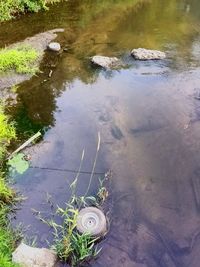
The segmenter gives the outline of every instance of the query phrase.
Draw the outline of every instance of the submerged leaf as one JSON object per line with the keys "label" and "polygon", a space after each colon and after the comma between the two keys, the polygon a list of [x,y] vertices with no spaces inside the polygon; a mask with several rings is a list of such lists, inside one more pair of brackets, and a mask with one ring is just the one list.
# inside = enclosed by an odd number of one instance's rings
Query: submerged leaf
{"label": "submerged leaf", "polygon": [[23,174],[29,167],[29,163],[24,158],[25,155],[22,153],[18,153],[20,154],[17,154],[12,158],[8,161],[8,164],[11,169],[11,171],[18,172],[16,173]]}

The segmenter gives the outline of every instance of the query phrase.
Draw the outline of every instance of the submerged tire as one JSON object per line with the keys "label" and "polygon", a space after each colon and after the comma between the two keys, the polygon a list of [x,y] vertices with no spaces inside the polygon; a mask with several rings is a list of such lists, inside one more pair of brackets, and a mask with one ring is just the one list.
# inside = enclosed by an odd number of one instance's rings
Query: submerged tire
{"label": "submerged tire", "polygon": [[88,233],[92,235],[93,236],[102,236],[106,233],[107,229],[107,225],[106,218],[104,214],[100,209],[93,207],[86,207],[88,208],[84,208],[79,212],[77,220],[77,228],[79,232],[84,233]]}

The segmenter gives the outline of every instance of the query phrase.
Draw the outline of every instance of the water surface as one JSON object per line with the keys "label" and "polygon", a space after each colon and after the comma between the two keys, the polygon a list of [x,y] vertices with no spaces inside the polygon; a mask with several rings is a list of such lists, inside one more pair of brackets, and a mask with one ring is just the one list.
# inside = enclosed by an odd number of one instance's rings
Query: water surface
{"label": "water surface", "polygon": [[[195,91],[200,87],[200,17],[199,12],[200,2],[196,0],[142,1],[102,1],[76,0],[56,5],[47,12],[27,16],[3,25],[0,29],[0,46],[6,45],[43,31],[61,27],[65,29],[65,33],[60,33],[57,39],[64,46],[69,47],[68,51],[57,56],[47,51],[41,67],[42,73],[21,85],[17,92],[17,104],[8,107],[8,111],[15,120],[22,139],[28,134],[42,128],[45,132],[44,139],[30,150],[32,167],[22,176],[16,177],[16,185],[27,198],[16,215],[16,222],[22,222],[26,226],[30,225],[27,232],[31,236],[37,235],[38,246],[46,246],[46,239],[51,240],[51,230],[36,219],[33,210],[38,210],[48,217],[51,210],[47,200],[47,195],[51,195],[53,204],[63,205],[69,196],[69,184],[74,176],[73,170],[77,170],[83,148],[87,151],[82,170],[87,172],[91,170],[96,148],[97,132],[101,132],[102,142],[94,179],[90,192],[96,193],[98,176],[110,169],[113,171],[110,196],[111,227],[107,237],[103,242],[101,256],[90,266],[161,267],[199,267],[200,231],[200,188],[199,184],[200,166],[199,162],[200,152],[199,133],[200,129],[199,118],[199,101],[194,98]],[[96,54],[121,57],[127,68],[108,72],[91,66],[89,57]],[[167,59],[159,62],[137,62],[130,55],[131,49],[141,47],[163,50],[167,52]],[[89,177],[88,173],[80,175],[79,193],[85,192]],[[51,68],[53,72],[52,78],[47,78]]]}

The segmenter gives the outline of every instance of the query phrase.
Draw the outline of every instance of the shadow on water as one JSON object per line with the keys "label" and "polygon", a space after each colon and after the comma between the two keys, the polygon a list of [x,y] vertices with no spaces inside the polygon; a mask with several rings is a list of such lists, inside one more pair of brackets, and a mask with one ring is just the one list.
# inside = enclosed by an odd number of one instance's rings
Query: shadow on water
{"label": "shadow on water", "polygon": [[[18,41],[40,32],[60,27],[66,30],[56,38],[69,50],[57,56],[47,51],[41,66],[42,73],[21,84],[17,91],[17,103],[6,109],[16,121],[16,127],[22,139],[39,129],[44,129],[43,141],[27,150],[31,157],[32,167],[23,175],[16,177],[16,186],[27,198],[16,215],[16,223],[22,222],[26,226],[30,225],[27,231],[30,237],[36,235],[39,246],[47,246],[46,239],[51,240],[51,230],[35,218],[35,209],[48,218],[52,211],[47,202],[47,196],[51,196],[52,202],[63,206],[69,196],[69,184],[75,175],[71,172],[63,172],[58,169],[77,170],[81,153],[85,147],[86,155],[83,167],[84,171],[91,171],[96,146],[97,132],[101,132],[102,139],[101,150],[96,168],[97,173],[105,173],[109,168],[113,170],[111,198],[112,202],[111,230],[102,244],[103,249],[99,258],[90,265],[96,267],[120,266],[131,267],[199,267],[200,231],[199,205],[200,205],[199,167],[200,146],[198,141],[200,128],[198,111],[199,102],[193,98],[194,88],[198,88],[200,83],[200,58],[199,33],[200,19],[199,12],[200,4],[198,0],[140,1],[119,1],[76,0],[57,4],[46,13],[40,13],[23,17],[0,27],[0,46]],[[121,57],[128,67],[117,71],[105,71],[91,67],[89,57],[95,54]],[[141,47],[166,50],[169,59],[160,62],[135,62],[129,55],[130,49]],[[88,174],[81,174],[79,193],[84,192],[89,178]],[[96,191],[99,174],[95,176],[91,189],[91,193]],[[48,78],[49,70],[53,70],[52,78]]]}

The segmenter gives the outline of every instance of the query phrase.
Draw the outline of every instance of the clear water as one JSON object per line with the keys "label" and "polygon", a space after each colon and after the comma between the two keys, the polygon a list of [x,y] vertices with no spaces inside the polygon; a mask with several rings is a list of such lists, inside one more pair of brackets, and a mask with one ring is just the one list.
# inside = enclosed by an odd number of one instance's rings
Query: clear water
{"label": "clear water", "polygon": [[[47,12],[30,15],[0,26],[0,45],[9,44],[40,32],[60,27],[64,28],[65,32],[59,34],[57,40],[70,49],[58,56],[47,52],[41,67],[43,73],[22,84],[17,92],[17,104],[8,107],[8,111],[18,123],[18,127],[23,139],[24,131],[31,132],[44,128],[46,132],[42,142],[30,149],[31,165],[39,168],[31,168],[22,176],[16,177],[16,185],[27,198],[16,215],[16,222],[23,222],[25,226],[30,225],[27,232],[31,236],[37,235],[38,245],[44,246],[52,231],[36,219],[32,209],[38,210],[48,217],[51,210],[47,201],[46,192],[52,196],[52,202],[63,206],[69,194],[69,183],[74,177],[73,172],[55,171],[47,168],[77,170],[82,150],[85,147],[86,155],[82,171],[91,171],[97,140],[97,132],[101,132],[102,144],[95,172],[102,173],[110,169],[113,173],[110,196],[111,222],[110,231],[102,244],[103,249],[100,256],[91,266],[114,267],[118,266],[133,267],[199,267],[200,255],[199,251],[200,247],[200,145],[199,140],[200,122],[200,102],[193,97],[200,84],[200,2],[196,0],[112,1],[86,1],[70,1],[56,5]],[[120,57],[129,67],[114,71],[105,71],[91,67],[89,57],[97,54]],[[140,47],[165,50],[168,59],[161,62],[139,62],[130,57],[130,50]],[[79,184],[79,191],[84,193],[89,178],[89,174],[81,174]],[[91,188],[91,193],[95,192],[99,175],[96,175]],[[52,77],[48,78],[49,69],[53,69]]]}

